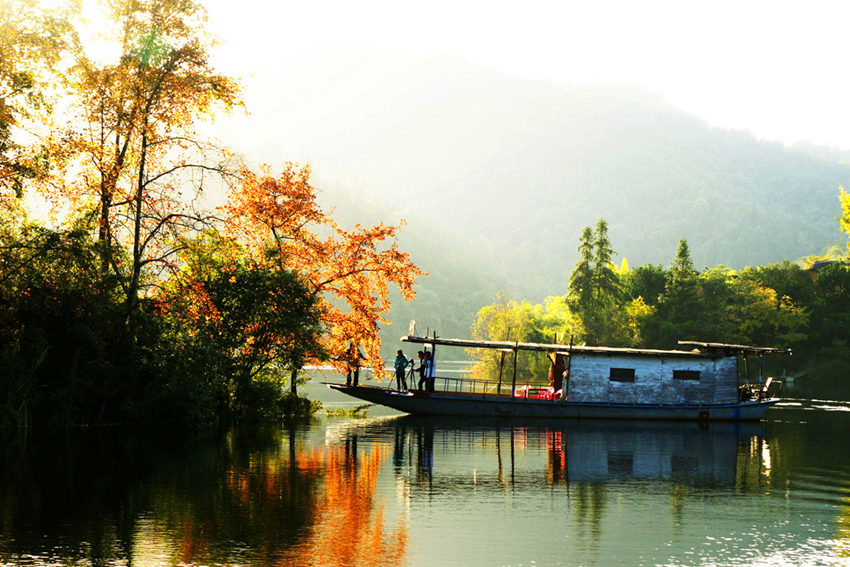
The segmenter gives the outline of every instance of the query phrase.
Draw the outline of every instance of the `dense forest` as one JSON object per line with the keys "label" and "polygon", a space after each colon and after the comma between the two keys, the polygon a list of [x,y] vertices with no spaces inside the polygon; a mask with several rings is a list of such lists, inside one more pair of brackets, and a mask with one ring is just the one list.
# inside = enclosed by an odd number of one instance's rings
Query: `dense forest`
{"label": "dense forest", "polygon": [[[409,300],[421,271],[394,242],[400,225],[344,226],[318,205],[309,167],[287,162],[272,168],[249,168],[230,151],[198,134],[198,124],[242,105],[240,84],[212,68],[202,6],[187,0],[122,0],[103,5],[114,28],[101,31],[110,48],[82,41],[86,27],[76,5],[50,12],[29,1],[0,2],[0,431],[9,432],[38,427],[116,424],[199,425],[277,417],[310,411],[310,402],[296,396],[304,365],[319,360],[343,369],[351,353],[362,348],[377,373],[381,372],[379,327],[390,306],[390,288]],[[210,187],[218,188],[222,198],[212,206],[205,197]]]}
{"label": "dense forest", "polygon": [[[835,260],[812,259],[808,268],[789,261],[735,271],[720,265],[700,271],[695,269],[687,240],[681,239],[669,267],[649,263],[632,269],[624,260],[619,267],[613,263],[614,252],[605,219],[600,219],[594,227],[584,227],[578,248],[581,257],[571,272],[566,295],[549,297],[542,305],[503,297],[479,311],[471,332],[478,339],[509,340],[652,348],[678,348],[679,339],[790,348],[795,356],[771,362],[773,374],[799,378],[804,391],[812,395],[850,397],[850,382],[847,369],[850,364],[850,242],[842,258]],[[518,375],[532,381],[546,375],[547,360],[524,356],[518,364]],[[481,361],[475,371],[486,375],[495,372],[499,361],[492,353],[471,351]],[[850,195],[841,189],[839,196],[842,214],[839,220],[840,229],[850,236]],[[758,376],[755,366],[750,380]]]}

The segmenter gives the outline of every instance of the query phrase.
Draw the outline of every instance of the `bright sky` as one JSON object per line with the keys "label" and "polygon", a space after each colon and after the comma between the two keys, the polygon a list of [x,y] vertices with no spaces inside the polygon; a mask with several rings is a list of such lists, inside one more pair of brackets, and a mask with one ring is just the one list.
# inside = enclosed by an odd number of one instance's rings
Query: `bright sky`
{"label": "bright sky", "polygon": [[219,67],[226,72],[242,76],[245,80],[298,63],[326,47],[340,45],[381,47],[396,52],[415,55],[448,51],[519,76],[575,84],[598,81],[638,85],[663,95],[669,102],[718,126],[751,131],[760,138],[790,143],[805,141],[850,149],[850,71],[850,2],[815,0],[796,1],[696,0],[532,0],[504,2],[497,0],[435,0],[412,2],[401,0],[310,0],[274,3],[257,0],[209,0],[210,28],[223,42]]}

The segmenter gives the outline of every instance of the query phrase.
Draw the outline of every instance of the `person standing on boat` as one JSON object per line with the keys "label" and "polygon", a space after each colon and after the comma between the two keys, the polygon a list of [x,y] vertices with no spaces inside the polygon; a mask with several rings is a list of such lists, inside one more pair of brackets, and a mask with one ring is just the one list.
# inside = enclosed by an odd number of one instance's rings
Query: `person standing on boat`
{"label": "person standing on boat", "polygon": [[410,361],[412,365],[412,361],[407,360],[401,349],[398,349],[394,365],[397,384],[397,389],[400,391],[407,391],[407,384],[405,378],[405,371]]}
{"label": "person standing on boat", "polygon": [[549,376],[549,383],[550,395],[554,397],[557,392],[562,389],[566,372],[565,356],[555,353],[551,353],[546,356],[550,359]]}
{"label": "person standing on boat", "polygon": [[417,356],[418,356],[420,365],[418,369],[419,374],[420,378],[418,382],[417,389],[421,391],[427,389],[428,372],[428,365],[427,352],[418,351]]}
{"label": "person standing on boat", "polygon": [[431,392],[435,391],[435,361],[433,357],[433,351],[426,351],[426,354],[428,365],[427,373],[428,379],[427,383],[428,389]]}
{"label": "person standing on boat", "polygon": [[[346,386],[358,386],[359,382],[359,378],[360,360],[365,358],[356,343],[352,341],[349,344],[347,355],[348,370],[347,375]],[[353,385],[352,382],[352,376],[353,378]]]}

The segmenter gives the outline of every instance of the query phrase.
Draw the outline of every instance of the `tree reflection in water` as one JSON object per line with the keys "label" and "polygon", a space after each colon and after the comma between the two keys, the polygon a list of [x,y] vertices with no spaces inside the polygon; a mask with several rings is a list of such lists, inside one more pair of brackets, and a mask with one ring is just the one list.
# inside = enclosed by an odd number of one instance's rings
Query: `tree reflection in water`
{"label": "tree reflection in water", "polygon": [[331,446],[321,453],[323,461],[323,489],[317,496],[314,519],[303,542],[288,550],[277,564],[291,566],[355,566],[402,565],[406,551],[408,530],[405,519],[397,522],[395,530],[385,530],[383,508],[376,500],[378,474],[385,459],[389,454],[389,449],[382,445],[373,445],[363,452],[358,451],[356,433],[344,438],[343,446]]}
{"label": "tree reflection in water", "polygon": [[[334,420],[301,428],[232,431],[218,439],[145,439],[99,433],[30,444],[23,455],[6,454],[0,469],[0,564],[59,565],[229,565],[356,566],[451,563],[466,564],[558,564],[633,564],[638,549],[647,564],[687,564],[694,551],[709,552],[717,564],[769,550],[790,556],[815,545],[823,557],[847,557],[850,528],[850,497],[842,470],[850,471],[850,458],[838,451],[836,418],[819,425],[777,422],[767,428],[719,424],[673,424],[459,420],[405,417],[392,419]],[[806,519],[796,532],[787,518]]]}
{"label": "tree reflection in water", "polygon": [[307,438],[309,431],[291,430],[233,431],[221,440],[140,439],[102,433],[77,437],[69,445],[66,439],[29,446],[24,455],[5,455],[0,496],[0,564],[168,565],[233,564],[272,565],[401,565],[407,545],[407,521],[395,521],[393,530],[385,530],[383,508],[376,497],[377,475],[390,450],[386,445],[358,449],[356,436],[343,444],[325,446]]}

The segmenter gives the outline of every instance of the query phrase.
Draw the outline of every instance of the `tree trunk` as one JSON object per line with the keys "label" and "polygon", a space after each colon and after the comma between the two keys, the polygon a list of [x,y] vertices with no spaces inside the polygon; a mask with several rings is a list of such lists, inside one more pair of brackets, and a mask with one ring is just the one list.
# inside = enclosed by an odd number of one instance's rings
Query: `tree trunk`
{"label": "tree trunk", "polygon": [[101,179],[100,196],[101,208],[98,233],[98,240],[102,247],[101,253],[102,271],[104,275],[109,271],[112,258],[110,214],[118,178],[123,168],[125,156],[129,145],[129,137],[125,139],[122,146],[120,134],[116,134],[115,143],[115,162]]}
{"label": "tree trunk", "polygon": [[293,369],[291,373],[290,382],[290,392],[293,396],[297,396],[297,381],[298,369]]}
{"label": "tree trunk", "polygon": [[135,207],[134,216],[133,257],[132,278],[130,284],[127,289],[127,300],[128,316],[137,302],[142,263],[141,229],[144,186],[145,182],[145,166],[147,142],[147,133],[143,131],[141,138],[141,150],[138,174],[136,195],[134,197],[134,203]]}
{"label": "tree trunk", "polygon": [[101,200],[101,209],[98,234],[98,240],[101,246],[101,253],[102,271],[105,275],[109,270],[109,253],[108,251],[110,244],[109,216],[111,204],[111,195],[107,194],[102,189]]}

